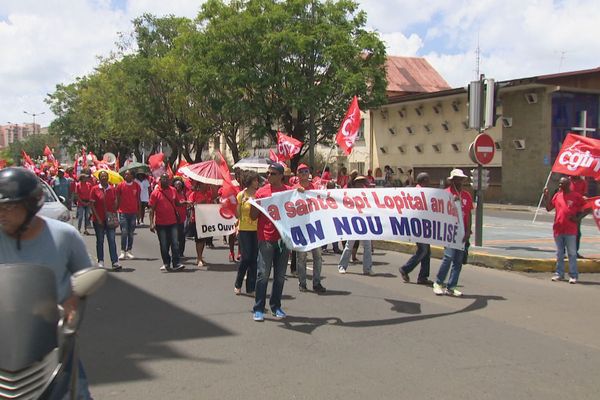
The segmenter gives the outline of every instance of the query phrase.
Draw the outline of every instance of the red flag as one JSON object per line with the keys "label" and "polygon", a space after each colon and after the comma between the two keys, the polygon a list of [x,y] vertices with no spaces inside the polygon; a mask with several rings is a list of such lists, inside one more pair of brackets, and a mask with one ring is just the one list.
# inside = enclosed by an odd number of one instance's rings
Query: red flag
{"label": "red flag", "polygon": [[288,160],[292,158],[299,153],[302,147],[303,143],[300,141],[290,136],[288,136],[278,131],[277,133],[278,145],[277,143],[278,156],[279,160]]}
{"label": "red flag", "polygon": [[184,159],[180,159],[179,163],[177,167],[176,175],[181,176],[180,169],[190,164]]}
{"label": "red flag", "polygon": [[598,228],[600,229],[600,196],[595,196],[597,197],[588,198],[584,206],[584,209],[592,209],[592,215],[595,221]]}
{"label": "red flag", "polygon": [[36,170],[35,169],[35,164],[30,157],[25,151],[26,150],[21,150],[21,153],[23,160],[24,167],[32,171]]}
{"label": "red flag", "polygon": [[573,133],[569,133],[564,140],[561,150],[558,155],[552,168],[552,172],[555,172],[569,175],[584,176],[590,176],[597,180],[600,179],[600,140],[595,139],[582,136]]}
{"label": "red flag", "polygon": [[361,113],[358,105],[358,101],[355,95],[349,107],[336,136],[336,142],[346,155],[350,154],[355,143],[361,124]]}
{"label": "red flag", "polygon": [[151,170],[155,170],[161,167],[161,163],[163,163],[165,155],[161,152],[162,153],[158,153],[151,155],[148,159],[148,163],[150,167]]}
{"label": "red flag", "polygon": [[221,213],[224,217],[235,216],[237,205],[237,195],[240,191],[239,187],[234,185],[231,176],[228,166],[220,151],[216,151],[219,157],[217,161],[223,177],[223,184],[220,190],[221,198]]}
{"label": "red flag", "polygon": [[169,179],[172,179],[174,176],[174,174],[170,164],[168,164],[167,167],[167,171],[166,171],[169,177]]}
{"label": "red flag", "polygon": [[280,159],[280,155],[275,153],[271,148],[269,151],[269,158],[274,162],[284,161],[282,160],[284,159]]}
{"label": "red flag", "polygon": [[5,168],[7,164],[7,161],[3,159],[0,159],[0,169]]}

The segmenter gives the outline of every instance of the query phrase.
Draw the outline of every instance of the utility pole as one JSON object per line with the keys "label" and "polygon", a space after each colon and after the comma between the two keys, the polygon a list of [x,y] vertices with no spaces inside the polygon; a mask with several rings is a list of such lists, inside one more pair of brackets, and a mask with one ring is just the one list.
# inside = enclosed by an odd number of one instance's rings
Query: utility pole
{"label": "utility pole", "polygon": [[35,134],[36,132],[35,133],[36,128],[35,117],[41,115],[45,114],[45,112],[37,113],[33,113],[26,111],[24,111],[25,114],[30,115],[33,117],[32,133]]}

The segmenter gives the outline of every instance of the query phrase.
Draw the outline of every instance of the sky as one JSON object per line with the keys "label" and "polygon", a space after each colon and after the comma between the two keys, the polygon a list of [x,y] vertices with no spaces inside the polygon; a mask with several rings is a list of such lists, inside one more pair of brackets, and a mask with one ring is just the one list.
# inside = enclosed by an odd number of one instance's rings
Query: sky
{"label": "sky", "polygon": [[[359,8],[368,13],[367,28],[377,32],[386,44],[388,55],[424,57],[452,87],[462,87],[477,78],[476,54],[479,47],[479,72],[497,80],[505,80],[600,67],[600,0],[358,0]],[[169,14],[195,18],[203,0],[0,0],[0,126],[9,123],[32,123],[35,113],[36,122],[46,127],[54,117],[44,100],[48,94],[54,91],[57,84],[66,84],[92,72],[99,59],[113,51],[121,33],[132,32],[131,20],[145,12],[160,16]]]}

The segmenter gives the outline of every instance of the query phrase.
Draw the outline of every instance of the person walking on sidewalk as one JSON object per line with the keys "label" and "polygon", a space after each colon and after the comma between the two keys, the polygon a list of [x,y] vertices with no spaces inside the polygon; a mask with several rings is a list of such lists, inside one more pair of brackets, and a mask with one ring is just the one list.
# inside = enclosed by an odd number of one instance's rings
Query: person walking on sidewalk
{"label": "person walking on sidewalk", "polygon": [[119,260],[128,259],[133,259],[132,249],[134,237],[134,233],[136,228],[136,221],[140,205],[140,199],[141,189],[138,183],[134,181],[134,177],[131,171],[124,172],[124,181],[119,184],[116,189],[117,199],[117,205],[119,213],[119,221],[121,232],[121,252],[119,256]]}
{"label": "person walking on sidewalk", "polygon": [[[75,195],[77,207],[76,213],[78,222],[78,231],[85,235],[89,235],[88,228],[91,228],[90,217],[91,213],[90,204],[90,196],[92,188],[89,175],[83,173],[79,175],[79,180],[75,186]],[[82,224],[84,230],[82,231]]]}
{"label": "person walking on sidewalk", "polygon": [[[433,292],[437,295],[441,295],[445,294],[457,297],[462,296],[462,292],[456,289],[462,267],[464,256],[464,250],[445,247],[443,258],[435,281],[433,285]],[[446,190],[451,193],[455,200],[460,202],[462,212],[464,227],[464,237],[463,241],[466,246],[471,234],[471,212],[473,208],[473,201],[470,193],[461,188],[467,177],[461,169],[453,169],[450,174],[449,179],[450,185]],[[450,269],[450,274],[446,288],[444,288],[444,282]]]}
{"label": "person walking on sidewalk", "polygon": [[170,181],[169,177],[166,173],[160,176],[159,184],[150,196],[149,202],[150,210],[150,228],[151,232],[156,232],[158,237],[163,265],[159,268],[163,272],[167,272],[178,271],[184,269],[184,265],[180,263],[180,254],[177,228],[178,222],[177,207],[181,205],[177,198],[176,189],[170,185]]}
{"label": "person walking on sidewalk", "polygon": [[[426,243],[420,243],[416,242],[416,253],[408,260],[404,266],[400,267],[399,271],[403,281],[407,283],[410,282],[409,273],[420,263],[421,265],[419,275],[417,279],[417,284],[427,285],[431,285],[433,282],[429,280],[430,266],[430,260],[431,254],[430,245]],[[429,187],[430,183],[429,173],[423,172],[417,175],[416,181],[417,183],[416,188]]]}
{"label": "person walking on sidewalk", "polygon": [[[281,300],[284,284],[289,252],[272,221],[253,206],[250,212],[251,219],[258,219],[257,226],[258,248],[257,277],[253,320],[258,321],[264,321],[264,316],[266,301],[266,294],[271,268],[275,269],[270,300],[270,307],[274,317],[281,320],[287,316],[281,307]],[[269,181],[254,194],[256,199],[266,198],[276,193],[291,189],[283,183],[284,175],[284,166],[280,163],[274,163],[269,166],[267,174]]]}
{"label": "person walking on sidewalk", "polygon": [[250,295],[255,292],[257,273],[258,241],[257,236],[257,220],[251,218],[250,213],[252,206],[248,201],[254,197],[259,186],[259,176],[257,172],[248,170],[243,173],[240,179],[240,183],[246,188],[237,194],[237,209],[236,211],[239,223],[238,228],[238,238],[241,255],[241,260],[239,264],[234,287],[234,293],[237,295],[241,294],[241,289],[244,278],[246,275],[246,293]]}
{"label": "person walking on sidewalk", "polygon": [[[321,276],[322,260],[321,247],[318,247],[311,250],[313,262],[313,274],[312,283],[313,291],[317,293],[322,293],[326,292],[326,288],[321,285]],[[307,251],[296,251],[297,263],[297,271],[299,282],[299,288],[300,292],[304,292],[308,291],[307,286],[307,276],[306,272],[307,268]],[[302,191],[307,190],[315,190],[316,188],[310,180],[310,168],[305,164],[300,164],[297,169],[297,175],[299,178],[299,182],[293,187]]]}
{"label": "person walking on sidewalk", "polygon": [[96,239],[96,248],[98,264],[104,268],[104,237],[106,237],[108,244],[110,257],[112,265],[112,269],[116,271],[122,268],[118,261],[116,242],[116,226],[109,225],[109,213],[116,214],[117,210],[116,191],[113,186],[108,183],[109,176],[106,171],[101,171],[98,175],[99,184],[92,189],[90,196],[90,200]]}
{"label": "person walking on sidewalk", "polygon": [[562,177],[559,181],[559,190],[550,200],[548,188],[544,188],[543,196],[547,211],[555,210],[555,215],[553,227],[553,231],[557,252],[556,271],[551,281],[559,281],[564,280],[565,267],[564,262],[564,253],[566,247],[568,259],[570,279],[568,283],[575,284],[578,278],[576,241],[577,237],[577,227],[578,223],[585,214],[583,211],[584,201],[583,197],[578,193],[570,190],[570,183],[568,178]]}

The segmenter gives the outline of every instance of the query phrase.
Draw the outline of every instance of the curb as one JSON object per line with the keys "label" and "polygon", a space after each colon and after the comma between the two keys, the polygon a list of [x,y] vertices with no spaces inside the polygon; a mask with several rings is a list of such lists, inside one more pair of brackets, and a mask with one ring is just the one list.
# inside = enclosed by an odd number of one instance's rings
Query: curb
{"label": "curb", "polygon": [[[469,250],[468,264],[503,270],[525,272],[555,272],[556,260],[546,259],[524,258],[503,256],[475,251],[473,251],[473,247]],[[394,241],[374,241],[374,248],[385,250],[411,254],[415,252],[416,245],[413,243]],[[580,259],[577,264],[579,273],[595,273],[600,272],[600,260],[588,259]],[[431,257],[439,259],[443,258],[443,248],[438,246],[431,246]]]}

